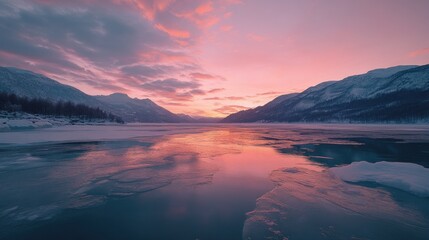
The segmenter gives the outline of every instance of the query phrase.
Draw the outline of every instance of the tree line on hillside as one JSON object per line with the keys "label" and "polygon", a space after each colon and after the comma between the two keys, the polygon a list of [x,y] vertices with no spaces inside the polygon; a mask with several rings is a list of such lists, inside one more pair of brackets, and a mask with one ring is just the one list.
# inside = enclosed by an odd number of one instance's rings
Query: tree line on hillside
{"label": "tree line on hillside", "polygon": [[103,119],[115,122],[121,123],[125,122],[121,118],[110,113],[107,113],[99,108],[95,108],[87,106],[83,104],[76,104],[72,102],[68,101],[63,101],[53,102],[42,98],[38,98],[30,99],[26,97],[22,97],[12,93],[8,93],[0,92],[0,110],[4,111],[13,112],[20,111],[31,114],[37,114],[57,116],[72,117],[76,117],[87,120],[99,119]]}

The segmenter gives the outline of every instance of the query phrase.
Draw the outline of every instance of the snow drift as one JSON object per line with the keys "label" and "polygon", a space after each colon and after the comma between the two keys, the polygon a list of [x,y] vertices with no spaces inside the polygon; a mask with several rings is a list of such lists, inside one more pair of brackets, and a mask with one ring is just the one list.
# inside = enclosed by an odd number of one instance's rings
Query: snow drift
{"label": "snow drift", "polygon": [[422,197],[429,197],[429,169],[419,165],[411,163],[397,162],[386,162],[384,161],[375,163],[363,162],[354,162],[349,165],[331,168],[330,171],[336,176],[345,181],[352,182],[375,182],[379,184],[403,190]]}

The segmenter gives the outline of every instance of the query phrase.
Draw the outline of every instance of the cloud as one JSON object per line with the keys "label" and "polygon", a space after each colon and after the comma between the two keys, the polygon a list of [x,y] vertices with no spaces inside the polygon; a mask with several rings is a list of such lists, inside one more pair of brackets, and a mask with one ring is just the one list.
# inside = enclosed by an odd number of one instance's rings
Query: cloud
{"label": "cloud", "polygon": [[225,97],[225,99],[230,100],[244,100],[245,98],[246,97],[232,96],[228,96],[230,97]]}
{"label": "cloud", "polygon": [[202,80],[206,80],[215,79],[218,77],[208,74],[196,72],[192,72],[194,73],[190,73],[189,76],[194,79]]}
{"label": "cloud", "polygon": [[123,0],[121,1],[117,1],[120,3],[124,3],[128,4],[133,5],[139,9],[144,16],[150,20],[154,20],[155,16],[160,12],[164,11],[170,4],[174,2],[174,0],[142,0],[138,1],[132,0]]}
{"label": "cloud", "polygon": [[228,96],[226,97],[214,97],[204,98],[204,100],[234,100],[232,101],[239,100],[245,100],[246,98],[247,97],[235,96]]}
{"label": "cloud", "polygon": [[190,89],[197,88],[201,85],[197,83],[189,81],[182,81],[175,79],[171,78],[171,79],[158,80],[143,84],[142,87],[143,88],[147,90],[150,90],[162,92],[175,92],[179,89]]}
{"label": "cloud", "polygon": [[204,98],[204,100],[223,100],[223,98],[219,97],[210,97],[208,98]]}
{"label": "cloud", "polygon": [[270,92],[257,93],[256,96],[260,96],[273,95],[279,95],[284,94],[284,92],[272,91],[268,91]]}
{"label": "cloud", "polygon": [[253,41],[258,42],[262,42],[266,40],[267,39],[263,36],[258,34],[252,33],[251,33],[247,35],[248,38]]}
{"label": "cloud", "polygon": [[[210,101],[219,101],[216,103],[220,104],[219,100],[220,101],[223,101],[229,103],[231,103],[231,101],[246,101],[254,103],[258,103],[265,102],[267,97],[271,99],[272,99],[273,96],[277,96],[283,94],[284,94],[284,92],[270,91],[268,92],[257,93],[253,95],[241,96],[225,96],[221,97],[217,96],[213,97],[209,97],[203,98],[203,100]],[[212,89],[214,90],[207,91],[207,93],[211,93],[211,91],[217,92],[218,90],[218,89]],[[230,106],[239,106],[237,105],[227,105]],[[219,92],[220,91],[225,90],[223,89],[219,89]],[[265,100],[260,100],[263,99]]]}
{"label": "cloud", "polygon": [[40,73],[64,83],[69,84],[91,94],[109,94],[113,92],[122,92],[134,96],[147,96],[156,101],[171,102],[171,106],[183,106],[196,98],[209,94],[213,94],[225,90],[221,88],[210,89],[206,80],[225,80],[221,76],[207,72],[200,64],[197,52],[203,38],[210,28],[231,15],[227,6],[237,2],[224,0],[73,0],[18,0],[14,1],[0,1],[0,65],[17,67]]}
{"label": "cloud", "polygon": [[233,26],[231,25],[224,25],[219,28],[224,32],[228,32],[232,30],[233,28]]}
{"label": "cloud", "polygon": [[195,13],[199,15],[203,15],[213,11],[213,3],[209,1],[209,2],[204,3],[199,6],[195,9]]}
{"label": "cloud", "polygon": [[207,93],[215,93],[220,92],[225,90],[225,88],[216,88],[214,89],[210,89],[212,90],[207,91]]}
{"label": "cloud", "polygon": [[205,95],[206,93],[206,92],[200,89],[194,89],[188,92],[191,93],[193,95]]}
{"label": "cloud", "polygon": [[[125,79],[120,76],[120,66],[132,64],[142,61],[139,52],[149,52],[153,49],[173,48],[176,44],[163,34],[155,29],[147,22],[134,16],[132,12],[125,15],[120,11],[113,13],[103,11],[97,8],[89,8],[85,9],[77,8],[64,9],[35,4],[23,8],[18,0],[16,4],[0,3],[0,8],[9,8],[10,15],[0,14],[0,30],[2,34],[0,41],[0,51],[9,56],[0,58],[1,64],[29,69],[53,77],[58,77],[59,72],[70,77],[68,81],[96,88],[108,84],[116,84],[119,90],[124,83],[115,82],[116,79]],[[93,84],[97,81],[101,81],[97,84]]]}
{"label": "cloud", "polygon": [[213,110],[215,111],[222,114],[227,115],[238,112],[239,111],[246,110],[250,108],[244,106],[238,105],[226,105],[219,108]]}
{"label": "cloud", "polygon": [[168,101],[161,100],[157,101],[157,105],[158,104],[165,106],[176,106],[183,107],[188,106],[188,105],[182,102],[176,102]]}
{"label": "cloud", "polygon": [[134,65],[132,66],[126,66],[121,68],[121,71],[126,74],[133,76],[145,78],[154,78],[159,77],[171,72],[175,71],[175,67],[171,66],[163,65],[156,65],[152,66],[140,65]]}
{"label": "cloud", "polygon": [[201,86],[198,82],[190,81],[186,81],[170,78],[171,79],[158,80],[145,83],[141,85],[141,89],[145,91],[155,93],[164,98],[174,101],[188,101],[192,100],[194,96],[203,95],[207,93],[199,88]]}
{"label": "cloud", "polygon": [[429,54],[429,48],[422,48],[424,49],[420,49],[410,52],[408,55],[411,57],[416,57]]}
{"label": "cloud", "polygon": [[190,32],[189,32],[185,30],[177,29],[165,26],[159,23],[158,23],[154,25],[157,26],[155,27],[162,31],[173,37],[178,38],[190,38],[191,35]]}

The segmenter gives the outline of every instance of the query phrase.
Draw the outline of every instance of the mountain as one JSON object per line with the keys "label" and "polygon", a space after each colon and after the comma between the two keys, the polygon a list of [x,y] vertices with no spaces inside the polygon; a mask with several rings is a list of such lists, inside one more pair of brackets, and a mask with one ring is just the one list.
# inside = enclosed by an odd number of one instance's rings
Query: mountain
{"label": "mountain", "polygon": [[63,84],[39,74],[30,71],[8,67],[0,67],[0,92],[9,93],[13,93],[19,96],[30,98],[43,98],[54,102],[63,101],[68,101],[76,103],[81,103],[93,107],[98,107],[103,110],[114,114],[120,117],[127,122],[184,122],[182,118],[157,105],[149,99],[144,99],[130,98],[124,94],[117,93],[106,96],[91,96],[71,86]]}
{"label": "mountain", "polygon": [[10,93],[29,98],[44,98],[55,102],[60,101],[69,101],[77,103],[84,103],[84,104],[98,107],[100,103],[92,97],[73,87],[63,84],[39,74],[30,71],[9,67],[0,67],[0,92]]}
{"label": "mountain", "polygon": [[372,70],[364,74],[348,77],[340,81],[333,81],[325,82],[309,88],[301,93],[283,95],[266,104],[266,105],[232,114],[225,118],[221,122],[254,122],[258,121],[271,122],[413,122],[429,120],[429,65],[422,66],[400,66],[383,69]]}
{"label": "mountain", "polygon": [[278,105],[285,101],[294,97],[298,95],[297,93],[290,93],[292,94],[287,94],[277,97],[273,100],[262,106],[259,106],[255,108],[241,111],[238,112],[230,115],[224,119],[219,122],[253,122],[265,120],[263,117],[266,113],[270,111]]}
{"label": "mountain", "polygon": [[217,123],[221,121],[222,119],[223,118],[212,117],[196,116],[192,116],[184,114],[177,114],[182,120],[182,122],[191,123]]}
{"label": "mountain", "polygon": [[179,122],[188,122],[179,116],[159,106],[149,99],[145,99],[131,98],[125,94],[119,93],[115,93],[107,96],[94,96],[97,100],[105,104],[110,110],[114,114],[120,116],[124,121],[129,122],[168,122],[172,123]]}

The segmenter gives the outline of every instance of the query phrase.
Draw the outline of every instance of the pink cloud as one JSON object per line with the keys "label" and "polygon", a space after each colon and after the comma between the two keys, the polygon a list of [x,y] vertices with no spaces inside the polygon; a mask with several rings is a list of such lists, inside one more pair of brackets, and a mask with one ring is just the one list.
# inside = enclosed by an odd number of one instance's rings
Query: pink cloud
{"label": "pink cloud", "polygon": [[155,23],[156,28],[157,28],[162,31],[166,33],[172,37],[179,38],[189,38],[191,34],[188,31],[184,30],[176,29],[167,27],[161,24],[157,23],[156,25]]}
{"label": "pink cloud", "polygon": [[424,49],[420,49],[410,52],[408,55],[411,57],[415,57],[423,55],[428,55],[429,53],[429,48],[422,48]]}
{"label": "pink cloud", "polygon": [[209,101],[214,100],[221,100],[224,98],[218,97],[211,97],[209,98],[204,98],[204,100],[211,100]]}
{"label": "pink cloud", "polygon": [[161,63],[172,64],[177,63],[190,64],[194,64],[194,59],[188,55],[184,52],[180,51],[162,50],[156,49],[152,49],[147,51],[142,51],[139,55],[141,61],[145,63]]}
{"label": "pink cloud", "polygon": [[236,112],[249,109],[249,108],[244,106],[238,105],[226,105],[219,108],[215,108],[217,109],[213,110],[224,115],[228,115]]}
{"label": "pink cloud", "polygon": [[258,34],[252,33],[251,33],[247,35],[248,38],[253,41],[257,42],[261,42],[265,41],[266,38],[263,36]]}
{"label": "pink cloud", "polygon": [[199,15],[207,14],[208,13],[213,11],[213,4],[210,0],[209,2],[204,3],[199,6],[195,9],[195,13]]}
{"label": "pink cloud", "polygon": [[216,89],[212,89],[207,92],[209,93],[215,93],[220,92],[226,90],[223,88],[214,88]]}
{"label": "pink cloud", "polygon": [[120,4],[127,4],[134,5],[146,18],[150,20],[154,20],[156,16],[159,12],[165,11],[169,5],[173,3],[176,0],[113,0],[116,2]]}
{"label": "pink cloud", "polygon": [[192,72],[194,73],[190,73],[189,76],[194,79],[205,80],[216,79],[217,77],[212,75],[198,72]]}
{"label": "pink cloud", "polygon": [[233,28],[233,26],[231,25],[223,25],[222,27],[221,25],[221,30],[225,32],[231,31]]}
{"label": "pink cloud", "polygon": [[268,91],[270,92],[257,93],[256,96],[273,95],[277,95],[284,94],[284,92],[272,91]]}

